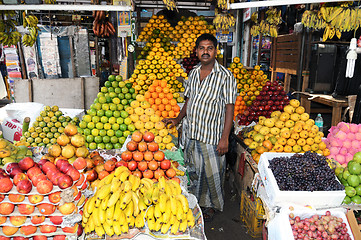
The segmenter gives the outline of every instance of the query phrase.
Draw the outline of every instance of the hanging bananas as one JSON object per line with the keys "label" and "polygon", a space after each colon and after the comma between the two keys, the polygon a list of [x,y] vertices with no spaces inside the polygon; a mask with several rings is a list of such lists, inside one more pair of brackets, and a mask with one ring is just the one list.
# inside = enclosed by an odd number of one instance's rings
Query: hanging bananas
{"label": "hanging bananas", "polygon": [[221,13],[217,15],[216,16],[213,20],[213,24],[215,27],[217,31],[229,31],[229,29],[235,25],[235,19],[233,15],[229,13],[228,14],[224,13]]}
{"label": "hanging bananas", "polygon": [[10,18],[6,20],[0,20],[0,43],[3,45],[15,45],[19,42],[21,38],[21,34],[17,31],[16,24],[16,20]]}
{"label": "hanging bananas", "polygon": [[258,12],[254,12],[251,16],[251,22],[252,20],[255,24],[251,27],[250,32],[253,37],[254,37],[260,34],[260,33],[266,36],[277,37],[278,35],[278,30],[277,25],[281,24],[282,20],[281,13],[281,11],[276,8],[269,8],[265,13],[265,19],[258,23]]}
{"label": "hanging bananas", "polygon": [[44,3],[47,4],[55,4],[56,2],[56,0],[44,0]]}
{"label": "hanging bananas", "polygon": [[217,6],[222,9],[227,9],[227,0],[217,0]]}
{"label": "hanging bananas", "polygon": [[353,2],[346,2],[336,6],[323,6],[318,10],[308,10],[303,13],[302,18],[302,23],[305,27],[316,30],[324,29],[323,40],[324,41],[332,38],[336,35],[340,40],[342,32],[345,32],[357,30],[361,24],[361,9],[349,7]]}
{"label": "hanging bananas", "polygon": [[163,2],[165,5],[167,9],[168,10],[174,11],[172,10],[176,9],[177,11],[177,7],[176,4],[174,0],[163,0]]}
{"label": "hanging bananas", "polygon": [[93,11],[93,17],[95,18],[93,22],[93,31],[96,36],[101,37],[109,37],[110,35],[114,35],[116,34],[116,30],[113,25],[106,16],[106,12],[104,11]]}
{"label": "hanging bananas", "polygon": [[16,16],[16,11],[14,10],[1,10],[0,13],[2,15],[7,16],[5,17],[11,18]]}
{"label": "hanging bananas", "polygon": [[23,26],[25,29],[26,27],[29,32],[24,35],[22,39],[22,44],[25,46],[33,46],[36,41],[38,35],[38,31],[41,29],[37,26],[38,22],[38,18],[36,16],[32,15],[30,15],[26,16],[24,11],[23,18]]}

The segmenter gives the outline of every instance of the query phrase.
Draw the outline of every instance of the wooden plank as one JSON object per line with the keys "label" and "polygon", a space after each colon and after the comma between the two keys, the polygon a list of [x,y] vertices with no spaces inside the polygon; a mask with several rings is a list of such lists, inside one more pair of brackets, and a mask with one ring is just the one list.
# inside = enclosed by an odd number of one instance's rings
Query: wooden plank
{"label": "wooden plank", "polygon": [[293,70],[297,71],[298,65],[297,63],[289,62],[279,62],[278,64],[277,62],[277,67],[284,68],[292,69]]}
{"label": "wooden plank", "polygon": [[277,43],[277,47],[278,49],[282,48],[284,49],[286,48],[291,49],[295,49],[298,44],[299,46],[299,43],[295,41],[291,41],[293,42],[287,42]]}
{"label": "wooden plank", "polygon": [[299,56],[299,52],[295,49],[278,49],[276,55],[276,60],[279,56],[286,55]]}
{"label": "wooden plank", "polygon": [[277,68],[274,70],[275,72],[288,73],[294,75],[298,72],[297,71],[285,68]]}

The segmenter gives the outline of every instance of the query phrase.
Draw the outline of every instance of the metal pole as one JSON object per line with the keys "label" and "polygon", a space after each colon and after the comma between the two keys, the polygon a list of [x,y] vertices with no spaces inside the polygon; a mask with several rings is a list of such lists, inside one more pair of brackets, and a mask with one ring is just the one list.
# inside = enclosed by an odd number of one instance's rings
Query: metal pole
{"label": "metal pole", "polygon": [[[299,65],[297,75],[297,91],[301,91],[302,81],[303,63],[304,52],[305,46],[306,35],[305,28],[303,28],[302,34],[301,45],[299,61]],[[305,8],[305,10],[308,10],[309,8],[309,4],[307,4]],[[299,96],[298,97],[299,99]]]}

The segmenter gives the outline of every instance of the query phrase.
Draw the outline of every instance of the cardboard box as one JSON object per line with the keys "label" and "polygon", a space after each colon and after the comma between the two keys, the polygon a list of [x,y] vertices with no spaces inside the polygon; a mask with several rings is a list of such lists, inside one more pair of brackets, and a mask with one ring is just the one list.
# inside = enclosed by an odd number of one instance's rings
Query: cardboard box
{"label": "cardboard box", "polygon": [[315,208],[325,208],[336,207],[340,206],[345,196],[345,190],[339,191],[312,191],[314,192],[306,191],[281,191],[279,188],[276,180],[271,169],[269,167],[269,160],[274,158],[284,156],[289,157],[295,154],[293,153],[284,153],[266,152],[261,155],[260,160],[258,166],[259,173],[266,190],[269,201],[267,205],[271,207],[282,206],[288,203],[301,205],[304,206],[309,205]]}
{"label": "cardboard box", "polygon": [[361,235],[360,228],[355,217],[353,210],[348,210],[348,212],[346,214],[347,219],[352,232],[354,237],[354,239],[361,239]]}

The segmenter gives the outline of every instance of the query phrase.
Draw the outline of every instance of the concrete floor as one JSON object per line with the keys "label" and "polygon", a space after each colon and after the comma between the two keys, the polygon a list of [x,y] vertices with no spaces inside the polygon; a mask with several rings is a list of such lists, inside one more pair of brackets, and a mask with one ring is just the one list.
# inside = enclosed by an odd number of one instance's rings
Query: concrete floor
{"label": "concrete floor", "polygon": [[225,202],[224,211],[220,213],[216,213],[212,222],[205,222],[205,233],[208,240],[240,240],[238,239],[247,240],[254,240],[252,239],[262,240],[262,238],[253,238],[247,234],[247,230],[244,223],[240,219],[240,204],[241,198],[239,194],[236,194],[236,191],[231,191],[233,190],[230,186],[228,179],[226,179],[225,186]]}

